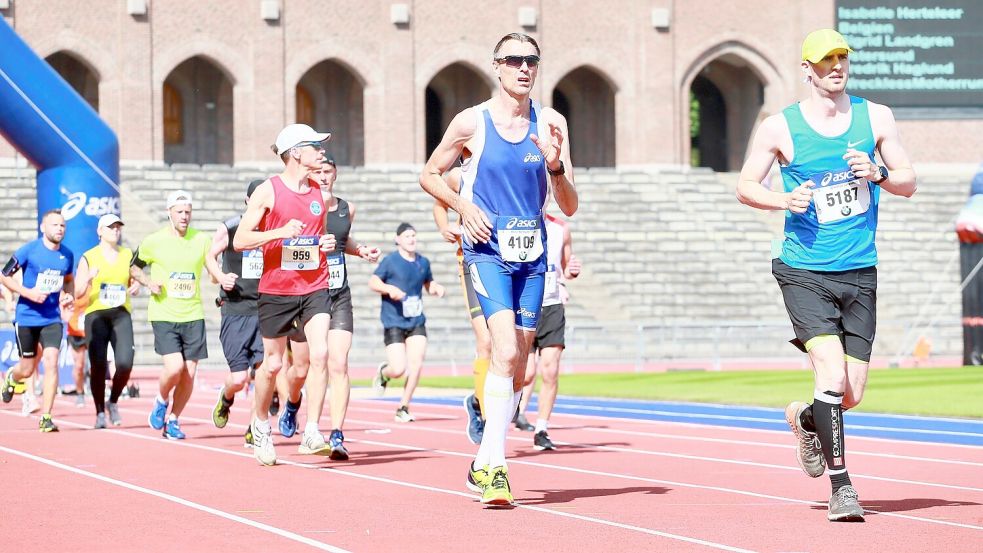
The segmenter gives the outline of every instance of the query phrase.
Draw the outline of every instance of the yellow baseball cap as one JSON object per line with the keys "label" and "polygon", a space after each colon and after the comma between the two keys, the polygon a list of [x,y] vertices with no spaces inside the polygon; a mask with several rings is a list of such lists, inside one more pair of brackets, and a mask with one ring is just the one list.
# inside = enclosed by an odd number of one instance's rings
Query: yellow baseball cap
{"label": "yellow baseball cap", "polygon": [[813,63],[817,63],[833,50],[842,49],[848,52],[853,52],[842,35],[835,30],[826,28],[817,30],[810,33],[803,42],[802,47],[802,59]]}

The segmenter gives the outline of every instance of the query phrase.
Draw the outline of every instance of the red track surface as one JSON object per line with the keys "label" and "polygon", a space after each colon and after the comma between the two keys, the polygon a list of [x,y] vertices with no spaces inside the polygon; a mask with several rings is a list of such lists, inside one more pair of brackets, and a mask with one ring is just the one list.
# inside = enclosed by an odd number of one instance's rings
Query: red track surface
{"label": "red track surface", "polygon": [[287,440],[274,433],[281,465],[261,468],[242,444],[248,401],[238,399],[230,425],[221,431],[211,426],[212,389],[198,389],[181,422],[189,438],[182,442],[165,441],[145,423],[154,386],[144,381],[144,398],[121,402],[124,425],[119,429],[92,431],[92,405],[77,410],[69,400],[56,403],[55,416],[63,431],[45,436],[36,431],[37,418],[21,418],[18,400],[0,409],[0,527],[4,551],[301,551],[321,549],[363,551],[471,551],[479,544],[518,551],[571,551],[587,545],[613,551],[751,550],[758,551],[979,551],[983,542],[983,448],[849,438],[849,469],[868,514],[866,524],[831,524],[825,520],[828,478],[810,480],[795,466],[790,434],[555,414],[550,434],[561,448],[553,452],[534,452],[529,433],[510,432],[510,474],[518,509],[484,510],[462,483],[474,448],[465,438],[463,409],[415,404],[416,423],[393,423],[394,404],[353,399],[345,432],[353,458],[345,463],[296,454],[299,436]]}

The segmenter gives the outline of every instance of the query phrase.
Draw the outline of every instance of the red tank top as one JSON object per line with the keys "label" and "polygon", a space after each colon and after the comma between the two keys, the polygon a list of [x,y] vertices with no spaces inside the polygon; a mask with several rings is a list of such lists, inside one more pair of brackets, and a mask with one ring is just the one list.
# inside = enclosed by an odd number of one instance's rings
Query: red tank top
{"label": "red tank top", "polygon": [[265,231],[280,228],[292,219],[298,219],[306,225],[301,235],[295,238],[271,241],[263,246],[264,269],[258,287],[259,293],[289,296],[306,295],[322,289],[328,289],[329,274],[325,255],[319,249],[319,239],[324,232],[325,209],[320,190],[317,186],[311,186],[308,192],[302,194],[287,188],[279,176],[270,178],[274,193],[274,206],[260,220],[259,231]]}

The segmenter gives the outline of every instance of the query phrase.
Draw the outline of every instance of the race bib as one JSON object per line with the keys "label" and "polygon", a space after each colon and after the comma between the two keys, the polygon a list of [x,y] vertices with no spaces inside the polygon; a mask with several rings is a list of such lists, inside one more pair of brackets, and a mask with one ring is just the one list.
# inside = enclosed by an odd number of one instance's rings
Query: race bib
{"label": "race bib", "polygon": [[298,271],[309,271],[318,269],[319,265],[319,236],[299,236],[299,237],[288,239],[284,239],[282,243],[281,266],[281,270]]}
{"label": "race bib", "polygon": [[255,249],[242,252],[242,273],[241,278],[253,280],[261,278],[264,266],[264,261],[262,249]]}
{"label": "race bib", "polygon": [[852,171],[847,169],[837,171],[827,172],[815,175],[811,179],[816,185],[813,199],[819,224],[834,222],[866,213],[870,206],[870,186],[866,179],[856,177]]}
{"label": "race bib", "polygon": [[100,287],[99,298],[100,303],[110,308],[118,307],[124,304],[126,300],[126,287],[120,284],[102,283]]}
{"label": "race bib", "polygon": [[496,221],[499,246],[503,260],[510,262],[534,262],[543,254],[543,245],[540,227],[540,217],[532,217],[499,216]]}
{"label": "race bib", "polygon": [[196,287],[196,281],[195,274],[190,272],[172,272],[168,280],[167,287],[168,296],[172,298],[183,299],[189,299],[195,297]]}
{"label": "race bib", "polygon": [[57,273],[51,273],[46,272],[38,274],[35,287],[42,293],[50,294],[62,290],[64,282],[64,275]]}
{"label": "race bib", "polygon": [[404,318],[412,318],[420,316],[423,311],[422,297],[418,296],[407,296],[403,299],[402,312]]}
{"label": "race bib", "polygon": [[345,283],[346,271],[346,267],[344,254],[335,254],[327,256],[327,262],[329,274],[329,289],[334,290],[341,289]]}
{"label": "race bib", "polygon": [[547,272],[545,274],[544,297],[544,302],[559,300],[559,282],[558,277],[559,275],[554,265],[550,265]]}

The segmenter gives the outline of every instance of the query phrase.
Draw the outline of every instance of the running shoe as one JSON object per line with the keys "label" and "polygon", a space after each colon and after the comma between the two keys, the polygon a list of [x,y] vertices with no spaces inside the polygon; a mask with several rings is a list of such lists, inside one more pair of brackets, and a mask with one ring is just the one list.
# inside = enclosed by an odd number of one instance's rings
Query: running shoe
{"label": "running shoe", "polygon": [[534,449],[539,451],[550,450],[554,450],[555,447],[548,435],[547,431],[543,430],[538,432],[534,436],[534,440],[533,445]]}
{"label": "running shoe", "polygon": [[213,424],[218,428],[224,428],[228,422],[230,409],[233,402],[226,400],[224,396],[224,386],[220,391],[215,407],[213,409],[212,416]]}
{"label": "running shoe", "polygon": [[464,405],[468,416],[467,433],[469,440],[474,444],[480,444],[483,434],[485,422],[481,417],[480,406],[475,395],[473,393],[464,398]]}
{"label": "running shoe", "polygon": [[43,433],[57,432],[59,431],[58,427],[54,423],[50,414],[43,414],[39,422],[39,431]]}
{"label": "running shoe", "polygon": [[845,485],[831,495],[829,502],[829,508],[827,517],[829,521],[850,522],[864,522],[864,511],[859,502],[859,498],[855,489],[850,485]]}
{"label": "running shoe", "polygon": [[373,379],[372,386],[377,396],[382,397],[385,393],[388,383],[390,379],[384,376],[383,371],[389,365],[385,362],[383,362],[378,365],[376,374]]}
{"label": "running shoe", "polygon": [[394,418],[395,422],[406,423],[416,421],[412,414],[408,411],[408,406],[400,406],[397,410]]}
{"label": "running shoe", "polygon": [[94,429],[105,429],[107,426],[105,413],[97,413],[96,421],[94,425]]}
{"label": "running shoe", "polygon": [[484,489],[488,484],[490,480],[490,477],[487,466],[476,469],[473,467],[473,463],[469,463],[469,468],[466,483],[467,488],[472,491],[479,494],[483,494]]}
{"label": "running shoe", "polygon": [[243,448],[252,448],[254,444],[253,441],[253,437],[251,428],[251,425],[246,428],[244,435],[244,441]]}
{"label": "running shoe", "polygon": [[0,395],[3,403],[8,403],[12,400],[16,386],[23,384],[14,380],[12,373],[13,369],[11,369],[5,375],[2,389],[0,389]]}
{"label": "running shoe", "polygon": [[166,403],[162,403],[157,399],[155,397],[153,409],[148,417],[148,422],[153,429],[158,430],[163,429],[165,425],[166,415],[168,404]]}
{"label": "running shoe", "polygon": [[78,394],[76,395],[75,406],[77,408],[83,408],[85,405],[85,399],[84,394]]}
{"label": "running shoe", "polygon": [[186,435],[181,431],[179,422],[176,418],[172,420],[168,420],[162,432],[162,436],[167,439],[180,440],[185,439]]}
{"label": "running shoe", "polygon": [[113,426],[121,426],[121,418],[119,412],[118,404],[116,403],[108,402],[106,405],[107,412],[108,412],[110,421]]}
{"label": "running shoe", "polygon": [[251,430],[252,434],[254,455],[257,461],[262,465],[267,466],[271,466],[275,465],[277,459],[272,437],[272,431],[261,432],[257,429],[254,421]]}
{"label": "running shoe", "polygon": [[487,485],[483,488],[481,502],[483,504],[491,506],[509,506],[514,504],[514,499],[511,492],[507,474],[507,470],[505,466],[499,466],[491,469],[489,479]]}
{"label": "running shoe", "polygon": [[284,413],[279,419],[279,430],[282,436],[286,438],[290,438],[296,433],[298,425],[297,422],[297,416],[301,401],[299,401],[294,405],[288,400],[287,400],[283,409]]}
{"label": "running shoe", "polygon": [[535,428],[535,426],[529,423],[524,414],[518,412],[514,418],[513,417],[513,422],[516,428],[521,431],[532,432]]}
{"label": "running shoe", "polygon": [[331,433],[328,442],[330,449],[330,459],[338,461],[345,461],[349,459],[349,454],[344,444],[344,435],[340,429],[334,429]]}
{"label": "running shoe", "polygon": [[801,414],[809,406],[803,402],[791,402],[785,410],[785,418],[797,440],[796,451],[796,459],[798,464],[807,475],[814,478],[821,476],[825,470],[825,463],[817,433],[806,431],[801,425]]}
{"label": "running shoe", "polygon": [[308,455],[329,455],[331,448],[325,441],[323,435],[319,432],[309,433],[305,431],[303,434],[302,440],[298,448],[298,453]]}
{"label": "running shoe", "polygon": [[274,391],[269,409],[268,411],[271,416],[275,417],[279,413],[280,407],[280,400],[278,392]]}
{"label": "running shoe", "polygon": [[27,390],[27,384],[24,382],[16,382],[15,380],[14,385],[13,394],[17,395],[25,393]]}
{"label": "running shoe", "polygon": [[36,396],[30,393],[25,393],[21,395],[22,401],[22,416],[27,416],[40,410],[40,405]]}

